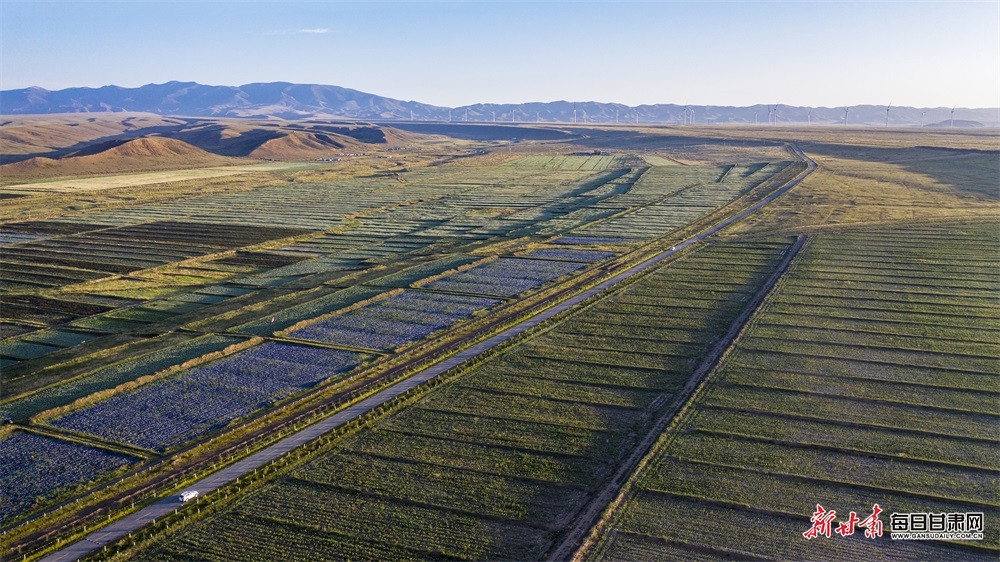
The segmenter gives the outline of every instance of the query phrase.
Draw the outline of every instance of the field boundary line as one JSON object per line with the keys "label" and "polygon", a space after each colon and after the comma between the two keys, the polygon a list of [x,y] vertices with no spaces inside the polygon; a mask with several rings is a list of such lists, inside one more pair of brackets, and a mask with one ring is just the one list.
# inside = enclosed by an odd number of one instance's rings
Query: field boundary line
{"label": "field boundary line", "polygon": [[771,444],[800,449],[818,450],[897,461],[901,460],[926,465],[992,473],[996,472],[996,467],[983,466],[912,456],[901,457],[897,454],[887,453],[853,447],[832,445],[816,442],[807,442],[794,440],[753,435],[748,433],[741,433],[701,428],[697,428],[693,432],[714,437],[759,443]]}
{"label": "field boundary line", "polygon": [[676,393],[673,400],[664,413],[635,447],[631,455],[620,464],[618,469],[602,490],[600,490],[576,518],[578,523],[546,557],[547,560],[582,560],[582,556],[590,549],[607,524],[608,518],[631,490],[626,484],[630,481],[630,477],[644,466],[656,452],[655,445],[663,433],[690,400],[696,396],[727,351],[738,338],[777,283],[789,269],[793,261],[807,241],[807,236],[800,236],[786,251],[782,260],[740,314],[731,324],[725,335],[716,343],[691,376],[685,387]]}
{"label": "field boundary line", "polygon": [[[880,486],[830,478],[825,478],[750,467],[702,460],[691,458],[687,459],[671,455],[668,460],[673,462],[707,466],[721,468],[728,470],[761,474],[782,479],[796,480],[805,483],[816,483],[842,487],[858,488],[864,490],[876,492],[887,491],[917,499],[961,504],[973,508],[997,508],[996,504],[962,498],[937,495],[899,488],[888,488]],[[663,492],[679,495],[683,494],[655,488],[643,488],[644,491]]]}
{"label": "field boundary line", "polygon": [[[332,414],[320,414],[320,420],[315,422],[297,417],[285,422],[275,440],[268,445],[220,470],[211,472],[206,476],[183,481],[202,487],[206,494],[258,466],[271,465],[290,451],[335,428],[366,416],[388,402],[427,382],[433,383],[440,375],[473,361],[498,345],[514,341],[519,335],[584,303],[608,289],[630,279],[636,278],[689,247],[697,244],[780,197],[815,169],[815,164],[793,145],[788,144],[788,150],[795,153],[807,167],[747,207],[729,216],[718,216],[727,206],[679,231],[689,237],[669,249],[643,247],[593,271],[594,275],[569,288],[555,288],[531,295],[541,300],[497,320],[492,324],[486,323],[487,330],[473,333],[475,337],[464,341],[462,346],[448,347],[446,354],[433,357],[434,348],[410,362],[398,365],[404,377],[376,390]],[[45,549],[45,560],[68,560],[91,551],[97,546],[105,545],[132,530],[142,528],[160,511],[167,513],[175,505],[176,495],[167,497],[117,520],[75,542],[71,538]],[[418,367],[416,374],[406,374],[404,367]],[[421,344],[407,351],[421,350],[430,344]],[[298,429],[299,420],[307,424],[305,428]],[[299,416],[306,419],[314,411]]]}
{"label": "field boundary line", "polygon": [[929,436],[937,438],[967,441],[977,441],[987,445],[996,445],[996,440],[987,438],[949,434],[918,429],[912,429],[832,418],[811,416],[793,413],[783,413],[770,411],[757,408],[751,408],[713,404],[701,404],[699,408],[705,410],[723,410],[743,414],[785,418],[796,421],[813,422],[843,426],[853,426],[866,429],[895,431]]}

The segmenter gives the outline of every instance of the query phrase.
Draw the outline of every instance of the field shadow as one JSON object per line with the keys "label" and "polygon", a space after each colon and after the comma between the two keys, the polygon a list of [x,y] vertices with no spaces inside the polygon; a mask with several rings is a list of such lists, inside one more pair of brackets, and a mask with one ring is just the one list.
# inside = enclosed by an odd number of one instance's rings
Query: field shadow
{"label": "field shadow", "polygon": [[1000,199],[1000,151],[993,151],[974,149],[957,149],[923,146],[896,148],[853,146],[825,143],[813,143],[803,142],[798,145],[808,154],[898,166],[905,171],[925,176],[942,185],[949,186],[957,191],[993,200]]}
{"label": "field shadow", "polygon": [[569,131],[553,128],[519,125],[514,123],[506,124],[484,123],[451,123],[429,122],[398,122],[394,121],[380,123],[386,126],[414,133],[440,135],[463,140],[482,141],[507,141],[512,139],[529,140],[568,141],[579,138],[579,135]]}

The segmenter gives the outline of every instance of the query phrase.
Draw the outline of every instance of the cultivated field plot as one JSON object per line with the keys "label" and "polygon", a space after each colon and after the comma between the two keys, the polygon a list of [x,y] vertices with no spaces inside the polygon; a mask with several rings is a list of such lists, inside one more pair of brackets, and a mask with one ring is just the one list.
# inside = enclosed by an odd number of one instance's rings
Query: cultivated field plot
{"label": "cultivated field plot", "polygon": [[623,233],[648,238],[664,235],[709,214],[718,208],[752,189],[764,181],[785,171],[797,173],[801,169],[788,161],[775,163],[745,166],[714,167],[710,166],[688,167],[655,167],[645,173],[627,193],[609,198],[603,205],[629,208],[639,205],[636,210],[598,223],[580,228],[577,233],[598,237],[616,237]]}
{"label": "cultivated field plot", "polygon": [[138,387],[133,391],[120,392],[108,399],[50,421],[52,426],[156,451],[161,451],[207,431],[219,428],[234,420],[308,387],[349,370],[363,361],[365,357],[353,352],[315,348],[282,343],[268,342],[233,354],[222,359]]}
{"label": "cultivated field plot", "polygon": [[470,371],[396,414],[380,420],[210,519],[193,525],[138,556],[161,560],[182,560],[194,551],[207,560],[258,560],[269,556],[377,559],[443,558],[540,560],[594,490],[602,485],[674,391],[682,387],[714,341],[724,332],[775,267],[790,244],[789,240],[713,245],[674,262],[563,321],[555,327]]}
{"label": "cultivated field plot", "polygon": [[499,303],[498,299],[458,295],[428,293],[423,291],[407,290],[353,310],[342,313],[325,320],[289,332],[290,337],[371,350],[390,350],[405,344],[416,341],[472,315],[476,311],[485,309]]}
{"label": "cultivated field plot", "polygon": [[49,409],[61,407],[94,393],[107,390],[141,377],[150,375],[210,353],[216,353],[240,342],[239,338],[212,334],[196,337],[172,334],[153,339],[141,347],[134,348],[132,356],[118,360],[99,357],[90,363],[100,365],[92,369],[85,369],[70,380],[55,384],[36,383],[30,375],[17,379],[5,385],[16,389],[10,392],[18,397],[0,403],[0,411],[16,420],[23,420]]}
{"label": "cultivated field plot", "polygon": [[[78,281],[129,273],[195,257],[274,239],[304,234],[309,231],[293,228],[223,226],[194,222],[161,221],[140,225],[91,231],[69,236],[22,242],[6,246],[0,266],[5,272],[5,285],[19,286],[58,287]],[[66,276],[58,277],[49,270],[54,267],[66,270]],[[69,272],[87,278],[72,277]]]}
{"label": "cultivated field plot", "polygon": [[[995,223],[817,235],[730,355],[677,427],[666,433],[646,468],[633,478],[630,492],[590,555],[591,559],[682,559],[702,557],[775,557],[787,559],[847,559],[996,560],[1000,535],[1000,456],[996,442],[1000,415],[1000,264]],[[894,541],[889,537],[891,513],[967,513],[984,513],[983,541]],[[863,520],[879,505],[884,535],[871,540],[859,526],[853,536],[803,538],[818,504],[837,513],[834,529],[854,511]]]}
{"label": "cultivated field plot", "polygon": [[65,441],[24,431],[16,430],[0,434],[0,494],[0,523],[29,509],[37,502],[79,484],[87,482],[136,461],[138,459],[73,442]]}
{"label": "cultivated field plot", "polygon": [[540,286],[545,283],[584,267],[583,263],[534,259],[501,258],[423,285],[427,289],[501,297],[511,297]]}
{"label": "cultivated field plot", "polygon": [[[231,192],[223,190],[145,202],[143,193],[110,188],[88,195],[108,202],[59,215],[0,224],[0,416],[10,416],[17,424],[47,424],[43,431],[85,441],[110,441],[157,461],[217,435],[329,380],[338,381],[357,365],[448,329],[543,286],[583,272],[630,250],[651,236],[685,226],[695,215],[676,207],[680,220],[647,232],[596,236],[585,231],[706,181],[699,189],[725,191],[712,203],[717,209],[741,189],[726,184],[740,174],[719,165],[671,166],[666,173],[632,155],[587,156],[550,154],[418,167],[397,173],[346,178],[310,169],[257,180],[261,184]],[[267,343],[232,354],[231,346],[243,344],[251,337],[296,339],[297,343]],[[638,389],[614,400],[647,404],[659,391]],[[69,494],[42,497],[26,491],[37,511]],[[267,350],[294,350],[283,358],[255,356]],[[670,211],[665,206],[653,220],[665,220]]]}

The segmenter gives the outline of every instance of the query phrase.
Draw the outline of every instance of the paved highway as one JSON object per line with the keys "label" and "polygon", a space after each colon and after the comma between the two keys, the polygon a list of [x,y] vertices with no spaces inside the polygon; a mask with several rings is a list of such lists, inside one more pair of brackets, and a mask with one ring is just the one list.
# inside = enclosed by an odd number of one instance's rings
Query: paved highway
{"label": "paved highway", "polygon": [[[808,164],[808,168],[772,194],[745,210],[653,257],[508,329],[427,368],[408,378],[295,433],[268,447],[214,473],[188,487],[202,494],[212,491],[308,442],[397,397],[409,390],[457,366],[555,316],[610,287],[657,264],[675,253],[701,241],[766,205],[796,185],[816,167],[796,146],[792,149]],[[181,507],[179,497],[175,495],[160,501],[100,529],[56,552],[42,558],[42,562],[67,562],[76,560]]]}

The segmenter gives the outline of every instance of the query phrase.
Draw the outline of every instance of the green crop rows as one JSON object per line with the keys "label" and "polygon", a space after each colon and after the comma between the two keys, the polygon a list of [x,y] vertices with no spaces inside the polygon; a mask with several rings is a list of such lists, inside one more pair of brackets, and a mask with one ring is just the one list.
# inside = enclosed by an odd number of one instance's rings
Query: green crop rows
{"label": "green crop rows", "polygon": [[[849,559],[996,560],[1000,528],[1000,456],[996,445],[1000,382],[1000,302],[1000,263],[995,252],[996,234],[994,224],[957,227],[927,227],[816,236],[684,417],[681,423],[663,436],[646,468],[632,478],[629,492],[588,554],[591,559],[645,559],[774,556],[787,559]],[[984,512],[984,540],[961,541],[894,541],[889,538],[889,517],[892,512]],[[853,510],[863,519],[877,502],[883,510],[884,536],[866,539],[860,529],[856,536],[804,539],[817,504],[836,510],[839,523]]]}
{"label": "green crop rows", "polygon": [[[418,167],[399,176],[375,176],[328,180],[274,181],[246,191],[188,197],[181,200],[107,207],[41,220],[0,224],[0,324],[4,328],[0,345],[0,414],[23,424],[39,423],[42,413],[59,407],[59,416],[105,399],[139,379],[176,371],[183,362],[201,363],[252,337],[295,337],[289,333],[400,290],[412,291],[481,262],[507,264],[537,250],[562,248],[548,242],[564,234],[594,241],[593,255],[620,255],[635,246],[628,241],[605,244],[588,229],[635,214],[660,224],[642,236],[667,234],[716,209],[787,165],[780,160],[720,179],[725,166],[650,166],[630,155],[575,156],[549,154],[516,158],[501,164]],[[663,337],[675,336],[699,324],[705,333],[677,348],[607,339],[602,332],[605,314],[619,314],[618,310],[594,308],[593,321],[573,329],[594,331],[572,362],[559,354],[572,334],[509,356],[508,364],[525,371],[499,386],[485,381],[467,397],[490,408],[498,399],[543,419],[621,420],[633,424],[658,396],[679,383],[724,321],[705,316],[714,302],[688,299],[685,312],[656,301],[632,317],[649,321],[667,309],[679,315],[661,328]],[[708,267],[692,257],[677,273]],[[263,404],[245,418],[251,421],[274,410]],[[549,395],[564,395],[564,401],[534,402]],[[742,284],[745,271],[724,273]],[[198,437],[178,447],[196,447],[206,438]],[[649,329],[622,325],[622,334]],[[718,291],[732,290],[723,278]],[[580,263],[581,273],[597,266]],[[639,305],[622,301],[623,311]],[[373,318],[370,329],[385,324]]]}
{"label": "green crop rows", "polygon": [[[198,522],[137,555],[154,559],[182,560],[192,551],[208,559],[265,559],[279,552],[287,559],[310,549],[320,557],[374,559],[444,557],[462,559],[540,559],[595,490],[603,484],[672,394],[684,385],[713,342],[721,336],[779,262],[788,240],[711,245],[664,267],[475,368],[399,412],[378,421],[210,519]],[[689,335],[680,342],[671,341],[681,330]]]}

